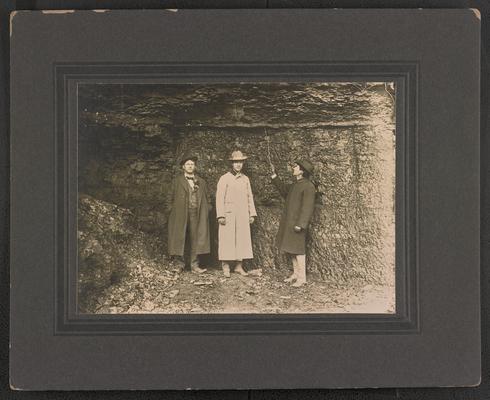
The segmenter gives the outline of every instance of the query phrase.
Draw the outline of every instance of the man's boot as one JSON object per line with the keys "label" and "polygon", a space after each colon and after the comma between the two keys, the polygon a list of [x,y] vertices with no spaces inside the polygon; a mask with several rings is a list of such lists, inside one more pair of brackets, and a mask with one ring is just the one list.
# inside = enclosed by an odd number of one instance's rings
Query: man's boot
{"label": "man's boot", "polygon": [[297,261],[295,256],[292,257],[293,272],[288,278],[284,279],[284,281],[282,282],[289,283],[290,283],[296,280],[297,279],[298,267]]}
{"label": "man's boot", "polygon": [[200,274],[204,273],[208,270],[199,267],[198,264],[192,264],[191,266],[191,270],[193,273]]}
{"label": "man's boot", "polygon": [[297,264],[297,278],[296,282],[291,286],[295,287],[300,287],[305,284],[306,284],[306,270],[305,255],[298,255],[296,256]]}
{"label": "man's boot", "polygon": [[230,267],[228,263],[223,262],[222,265],[222,267],[223,273],[226,278],[230,278]]}
{"label": "man's boot", "polygon": [[234,267],[234,272],[239,274],[243,276],[248,276],[248,274],[243,268],[242,263],[240,260],[238,263],[237,261],[235,268]]}
{"label": "man's boot", "polygon": [[175,272],[179,274],[183,273],[185,269],[185,264],[184,260],[180,257],[176,257],[173,261],[174,263],[173,265],[175,266],[174,271]]}

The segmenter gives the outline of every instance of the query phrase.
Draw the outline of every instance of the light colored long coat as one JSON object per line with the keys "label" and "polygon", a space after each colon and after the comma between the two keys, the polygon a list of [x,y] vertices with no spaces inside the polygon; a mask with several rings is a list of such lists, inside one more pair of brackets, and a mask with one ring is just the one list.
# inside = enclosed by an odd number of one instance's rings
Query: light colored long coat
{"label": "light colored long coat", "polygon": [[218,236],[219,242],[218,255],[220,260],[233,260],[252,259],[253,255],[249,219],[251,216],[256,217],[256,212],[249,178],[241,173],[236,175],[229,172],[220,177],[217,185],[216,202],[216,208],[217,218],[224,217],[226,221],[225,225],[219,225],[219,232]]}

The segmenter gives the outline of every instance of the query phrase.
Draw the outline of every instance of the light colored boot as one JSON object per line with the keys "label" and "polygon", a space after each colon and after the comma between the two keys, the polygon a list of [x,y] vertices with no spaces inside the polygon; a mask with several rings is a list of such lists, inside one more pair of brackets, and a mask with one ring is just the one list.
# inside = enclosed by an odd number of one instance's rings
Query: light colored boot
{"label": "light colored boot", "polygon": [[296,256],[298,268],[297,269],[297,278],[296,282],[291,286],[295,287],[300,287],[306,284],[306,264],[305,255],[298,255]]}
{"label": "light colored boot", "polygon": [[197,265],[193,265],[191,266],[191,270],[193,273],[200,274],[204,273],[208,270],[204,268],[201,268]]}
{"label": "light colored boot", "polygon": [[235,269],[234,267],[234,272],[239,274],[243,276],[248,276],[248,274],[243,268],[241,260],[236,263]]}
{"label": "light colored boot", "polygon": [[226,278],[230,278],[230,267],[228,263],[223,262],[222,265],[222,267],[223,273]]}
{"label": "light colored boot", "polygon": [[298,266],[297,261],[295,256],[293,256],[292,259],[293,271],[292,275],[291,275],[282,282],[289,283],[290,283],[296,280],[297,278]]}

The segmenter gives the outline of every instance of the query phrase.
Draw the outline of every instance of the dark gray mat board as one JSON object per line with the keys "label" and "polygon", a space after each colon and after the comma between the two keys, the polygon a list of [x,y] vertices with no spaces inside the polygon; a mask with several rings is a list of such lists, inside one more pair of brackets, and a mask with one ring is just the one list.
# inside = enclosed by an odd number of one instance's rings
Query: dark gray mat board
{"label": "dark gray mat board", "polygon": [[[274,340],[270,343],[274,343],[272,344],[277,345],[278,343],[278,341],[284,340],[284,338],[280,338],[274,337]],[[272,385],[278,387],[284,387],[281,385]],[[373,392],[367,392],[366,395],[370,395],[369,393],[373,394]],[[104,385],[103,381],[98,384]],[[263,386],[261,387],[266,387],[264,386]]]}

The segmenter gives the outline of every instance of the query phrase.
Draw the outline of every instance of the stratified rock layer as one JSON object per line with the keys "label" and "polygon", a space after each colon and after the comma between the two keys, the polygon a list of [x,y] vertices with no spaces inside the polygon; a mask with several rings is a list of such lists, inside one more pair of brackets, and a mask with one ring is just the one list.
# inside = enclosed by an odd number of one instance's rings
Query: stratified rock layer
{"label": "stratified rock layer", "polygon": [[[79,220],[82,226],[89,214],[83,211],[83,198],[87,195],[118,208],[128,209],[133,217],[132,228],[158,243],[157,249],[165,255],[167,235],[164,200],[173,176],[180,171],[178,163],[183,153],[192,152],[199,157],[198,172],[208,183],[214,193],[219,177],[229,169],[227,159],[232,150],[239,149],[249,156],[245,170],[250,179],[258,213],[252,232],[255,258],[248,265],[268,270],[290,268],[286,259],[277,252],[274,242],[284,201],[270,183],[270,161],[275,165],[279,175],[284,181],[293,181],[286,163],[297,158],[309,158],[315,166],[313,180],[318,190],[317,202],[309,233],[307,256],[308,270],[326,280],[344,283],[354,279],[376,282],[393,279],[394,255],[394,192],[395,170],[394,121],[394,97],[392,87],[386,84],[341,84],[311,83],[307,84],[163,85],[85,85],[80,87],[79,172],[80,209]],[[103,244],[111,242],[124,248],[135,238],[102,226],[100,237],[85,236],[80,239],[81,279],[87,287],[114,274],[124,274],[131,264],[127,258],[123,263]],[[212,254],[202,260],[209,266],[217,265],[216,224],[212,213]],[[95,239],[102,245],[96,256],[87,257],[87,243]],[[87,261],[91,257],[101,258],[94,265]]]}

